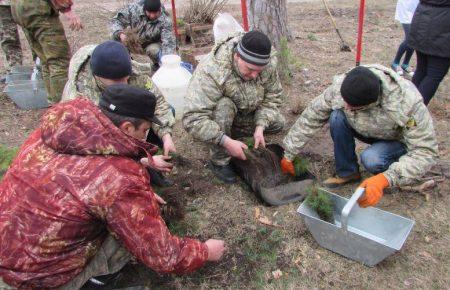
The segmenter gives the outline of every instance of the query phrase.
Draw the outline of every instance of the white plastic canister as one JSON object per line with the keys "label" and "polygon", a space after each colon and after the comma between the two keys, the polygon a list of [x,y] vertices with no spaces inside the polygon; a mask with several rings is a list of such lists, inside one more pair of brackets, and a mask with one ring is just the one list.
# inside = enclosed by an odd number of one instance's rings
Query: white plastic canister
{"label": "white plastic canister", "polygon": [[152,79],[154,83],[162,93],[168,103],[174,107],[176,114],[176,119],[180,119],[182,117],[184,106],[184,99],[187,94],[187,89],[192,76],[190,72],[181,66],[181,58],[177,55],[164,55],[161,60],[162,65],[153,75]]}

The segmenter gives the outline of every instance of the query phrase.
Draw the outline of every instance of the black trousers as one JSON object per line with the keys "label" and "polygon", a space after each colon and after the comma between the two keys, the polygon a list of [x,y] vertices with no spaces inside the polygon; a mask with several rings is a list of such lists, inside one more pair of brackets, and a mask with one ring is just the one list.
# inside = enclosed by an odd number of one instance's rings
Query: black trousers
{"label": "black trousers", "polygon": [[440,83],[448,72],[450,65],[450,58],[446,58],[435,56],[429,55],[416,51],[417,57],[417,67],[413,77],[412,81],[418,89],[422,95],[426,106],[430,102],[438,88]]}

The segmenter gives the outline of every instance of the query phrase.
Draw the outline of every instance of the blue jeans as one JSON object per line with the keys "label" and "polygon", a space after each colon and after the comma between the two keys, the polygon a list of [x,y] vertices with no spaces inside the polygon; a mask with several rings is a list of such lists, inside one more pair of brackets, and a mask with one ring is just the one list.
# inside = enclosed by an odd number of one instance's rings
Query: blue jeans
{"label": "blue jeans", "polygon": [[368,172],[376,174],[386,171],[392,163],[398,161],[399,158],[407,152],[406,147],[403,143],[396,141],[382,140],[364,137],[356,132],[349,124],[343,111],[339,110],[335,110],[331,114],[329,119],[331,136],[333,140],[336,170],[336,174],[340,177],[346,177],[355,173],[359,172],[358,160],[355,151],[355,138],[365,143],[371,144],[371,146],[364,150],[361,154],[361,162]]}

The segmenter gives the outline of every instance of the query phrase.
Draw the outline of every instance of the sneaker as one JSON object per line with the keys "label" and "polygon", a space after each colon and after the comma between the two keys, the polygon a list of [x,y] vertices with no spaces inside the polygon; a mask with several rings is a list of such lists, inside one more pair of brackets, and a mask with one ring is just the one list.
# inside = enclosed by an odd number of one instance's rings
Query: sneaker
{"label": "sneaker", "polygon": [[346,177],[341,177],[337,176],[331,177],[325,180],[323,183],[324,186],[330,188],[334,188],[342,186],[349,183],[354,182],[361,180],[361,176],[359,172],[358,172],[356,173],[355,173]]}
{"label": "sneaker", "polygon": [[215,176],[225,183],[230,184],[232,184],[236,182],[236,175],[231,165],[230,164],[222,166],[216,165],[214,164],[210,161],[208,165],[209,169],[213,172]]}
{"label": "sneaker", "polygon": [[174,182],[166,177],[160,172],[152,168],[148,168],[148,171],[150,175],[150,183],[155,186],[162,187],[169,187],[173,185],[175,183]]}
{"label": "sneaker", "polygon": [[391,69],[393,70],[400,75],[403,75],[403,71],[401,67],[397,64],[393,63],[391,65]]}
{"label": "sneaker", "polygon": [[414,75],[414,71],[412,71],[409,67],[409,65],[402,65],[401,68],[402,69],[405,76],[413,77]]}

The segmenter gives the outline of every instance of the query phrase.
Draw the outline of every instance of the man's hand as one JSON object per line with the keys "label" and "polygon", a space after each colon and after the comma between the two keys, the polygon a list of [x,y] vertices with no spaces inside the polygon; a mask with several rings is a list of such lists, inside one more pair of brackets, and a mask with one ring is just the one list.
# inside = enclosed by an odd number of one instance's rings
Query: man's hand
{"label": "man's hand", "polygon": [[385,176],[381,173],[367,179],[363,181],[359,187],[365,188],[365,193],[358,201],[359,206],[364,208],[369,206],[373,206],[377,204],[383,195],[383,190],[389,186],[389,182]]}
{"label": "man's hand", "polygon": [[163,145],[164,156],[169,156],[170,151],[171,152],[175,153],[176,151],[176,149],[174,143],[170,134],[166,134],[162,137]]}
{"label": "man's hand", "polygon": [[216,261],[220,260],[224,253],[225,249],[225,245],[223,240],[210,239],[205,242],[205,243],[208,249],[208,261]]}
{"label": "man's hand", "polygon": [[119,35],[120,42],[125,45],[126,45],[127,39],[127,35],[126,37],[125,33],[121,32]]}
{"label": "man's hand", "polygon": [[290,174],[291,176],[295,176],[295,170],[294,165],[292,161],[284,157],[283,157],[281,161],[281,170],[283,174]]}
{"label": "man's hand", "polygon": [[169,172],[172,170],[173,166],[170,162],[166,162],[171,159],[171,157],[160,155],[155,155],[157,156],[153,156],[153,165],[148,164],[148,158],[141,158],[140,162],[145,166],[153,168],[161,172]]}
{"label": "man's hand", "polygon": [[246,160],[246,158],[245,154],[243,150],[248,148],[248,146],[242,142],[233,139],[225,135],[225,139],[223,143],[223,146],[228,152],[232,157],[235,157],[242,160]]}
{"label": "man's hand", "polygon": [[254,134],[254,147],[256,150],[259,146],[260,145],[263,147],[265,147],[265,141],[263,131],[264,133],[264,127],[260,126],[256,126],[256,128]]}
{"label": "man's hand", "polygon": [[77,31],[84,28],[83,24],[82,24],[80,19],[78,15],[71,9],[67,11],[63,13],[62,13],[67,20],[68,20],[70,29],[73,30]]}

